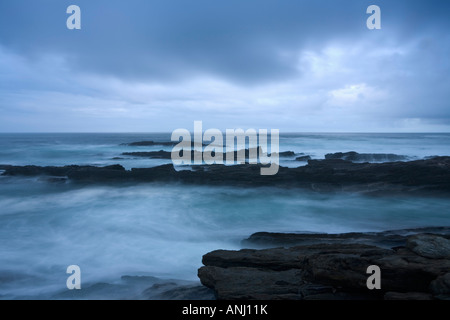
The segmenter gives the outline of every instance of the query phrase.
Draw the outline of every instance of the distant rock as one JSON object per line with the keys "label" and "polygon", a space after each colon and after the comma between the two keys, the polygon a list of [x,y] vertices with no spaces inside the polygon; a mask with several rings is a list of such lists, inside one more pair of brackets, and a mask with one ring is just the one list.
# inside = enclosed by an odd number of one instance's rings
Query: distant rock
{"label": "distant rock", "polygon": [[[224,162],[229,158],[233,159],[238,160],[244,161],[249,159],[251,155],[255,154],[258,158],[262,153],[262,148],[251,148],[249,149],[243,149],[238,151],[223,153],[216,152],[212,152],[212,156],[217,156],[221,155]],[[170,160],[172,157],[172,151],[167,151],[162,150],[158,151],[138,152],[125,152],[121,155],[128,156],[141,157],[153,159],[166,159]],[[191,160],[195,159],[195,157],[203,157],[202,152],[194,150],[187,151]],[[180,151],[180,156],[182,156],[185,151]],[[242,159],[237,157],[242,154]]]}
{"label": "distant rock", "polygon": [[[317,235],[305,234],[305,238],[300,240],[310,243],[305,245],[257,250],[253,249],[243,249],[238,251],[224,250],[213,251],[203,256],[203,266],[198,270],[198,275],[203,285],[214,290],[218,299],[290,299],[323,300],[369,299],[410,300],[444,299],[449,296],[450,282],[450,259],[435,254],[427,258],[404,246],[396,246],[392,248],[384,248],[365,244],[366,241],[388,244],[385,239],[393,236],[394,243],[416,243],[418,238],[423,248],[434,248],[436,244],[450,237],[450,230],[437,228],[441,234],[423,234],[414,235],[414,230],[401,230],[366,234],[362,233],[346,234],[341,236],[333,235],[327,238],[322,234]],[[366,269],[371,265],[378,265],[381,270],[381,290],[369,290],[366,285],[367,277]],[[316,236],[317,243],[313,243]]]}
{"label": "distant rock", "polygon": [[383,162],[402,161],[409,160],[407,156],[392,154],[384,154],[368,153],[368,154],[351,151],[352,152],[347,152],[343,153],[341,152],[330,154],[325,154],[325,159],[338,159],[355,162]]}
{"label": "distant rock", "polygon": [[278,155],[280,157],[294,157],[296,155],[295,152],[291,151],[283,151],[285,152],[273,153],[270,155],[276,155],[274,156]]}
{"label": "distant rock", "polygon": [[171,159],[171,152],[161,150],[159,151],[139,152],[126,152],[122,153],[122,155],[127,156],[141,157],[155,159]]}
{"label": "distant rock", "polygon": [[[129,146],[135,146],[139,147],[148,146],[166,146],[173,147],[180,143],[177,141],[169,141],[165,142],[157,141],[137,141],[139,142],[124,143],[120,145]],[[192,146],[199,147],[203,146],[207,146],[210,144],[204,143],[196,143],[192,142]]]}
{"label": "distant rock", "polygon": [[306,161],[304,162],[311,160],[311,156],[307,155],[303,156],[300,156],[296,158],[296,161]]}
{"label": "distant rock", "polygon": [[[206,185],[221,185],[251,187],[267,186],[274,187],[291,187],[304,188],[319,192],[350,192],[369,193],[373,195],[387,195],[391,196],[395,194],[446,196],[450,193],[450,157],[440,157],[427,160],[421,160],[405,162],[373,163],[355,163],[348,161],[336,159],[326,160],[309,160],[308,165],[296,168],[279,167],[278,174],[271,176],[261,176],[262,164],[244,164],[231,166],[221,165],[201,165],[195,166],[195,170],[183,170],[177,171],[172,164],[149,168],[126,170],[120,165],[103,167],[83,166],[47,167],[31,166],[3,166],[3,175],[16,176],[40,176],[67,177],[72,180],[94,183],[107,181],[128,182],[148,182],[152,181],[184,183]],[[166,158],[167,153],[156,152]]]}
{"label": "distant rock", "polygon": [[164,142],[146,141],[138,141],[140,142],[135,142],[122,144],[122,145],[133,146],[174,146],[179,143],[177,142]]}

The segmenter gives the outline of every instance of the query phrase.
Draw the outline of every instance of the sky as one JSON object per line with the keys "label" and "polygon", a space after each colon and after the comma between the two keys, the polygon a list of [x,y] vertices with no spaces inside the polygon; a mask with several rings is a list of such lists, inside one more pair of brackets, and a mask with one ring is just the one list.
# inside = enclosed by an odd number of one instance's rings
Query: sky
{"label": "sky", "polygon": [[[450,132],[450,2],[442,0],[308,0],[126,0],[1,0],[0,5],[0,132],[171,132],[179,127],[193,130],[193,121],[202,120],[204,128],[278,129],[282,132]],[[81,30],[70,30],[66,27],[67,7],[73,4],[81,8]],[[378,5],[381,10],[381,30],[369,30],[365,24],[369,16],[366,12],[369,5]]]}

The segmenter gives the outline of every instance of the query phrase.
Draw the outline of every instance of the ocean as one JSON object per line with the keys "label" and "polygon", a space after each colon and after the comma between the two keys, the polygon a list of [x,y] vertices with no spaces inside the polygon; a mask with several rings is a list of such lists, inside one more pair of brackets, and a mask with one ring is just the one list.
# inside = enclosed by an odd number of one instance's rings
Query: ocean
{"label": "ocean", "polygon": [[[51,183],[38,177],[18,177],[0,176],[0,299],[26,299],[65,298],[68,265],[77,265],[81,267],[83,289],[101,284],[121,286],[124,276],[136,276],[198,284],[197,270],[201,265],[202,254],[218,249],[240,249],[242,240],[259,231],[282,232],[323,232],[332,233],[366,231],[376,231],[433,226],[450,226],[450,199],[441,197],[376,197],[350,193],[317,193],[305,190],[263,187],[251,188],[152,183],[83,185],[70,183]],[[123,156],[122,152],[171,150],[170,146],[131,147],[123,144],[139,141],[170,141],[170,133],[128,134],[0,134],[0,164],[12,165],[62,166],[71,164],[100,166],[120,164],[127,168],[150,167],[170,163],[170,160],[138,158]],[[323,159],[326,153],[355,151],[361,153],[391,153],[405,156],[411,160],[450,155],[450,134],[280,134],[280,152],[289,151],[310,155],[312,159]],[[94,299],[131,298],[139,290],[112,296],[111,291],[97,290]],[[288,157],[280,159],[280,165],[293,167],[307,164]]]}

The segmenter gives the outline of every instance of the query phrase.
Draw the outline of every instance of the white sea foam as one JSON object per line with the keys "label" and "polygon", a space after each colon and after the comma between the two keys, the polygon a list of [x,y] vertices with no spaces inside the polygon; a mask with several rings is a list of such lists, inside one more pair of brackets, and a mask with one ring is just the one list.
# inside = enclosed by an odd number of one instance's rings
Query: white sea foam
{"label": "white sea foam", "polygon": [[[180,185],[151,184],[123,187],[96,187],[74,188],[70,186],[57,187],[47,184],[36,186],[18,178],[13,184],[1,185],[0,208],[0,278],[13,279],[0,288],[0,295],[14,296],[50,294],[64,289],[67,265],[77,264],[82,268],[83,281],[93,283],[102,281],[113,282],[122,275],[133,274],[150,275],[165,278],[196,280],[196,269],[201,266],[201,255],[216,249],[239,249],[241,240],[258,231],[291,232],[299,231],[322,232],[379,231],[384,230],[449,224],[450,199],[390,198],[369,198],[357,195],[327,195],[311,193],[299,190],[285,190],[268,188],[244,189],[225,187],[187,187]],[[16,276],[6,276],[13,271]]]}

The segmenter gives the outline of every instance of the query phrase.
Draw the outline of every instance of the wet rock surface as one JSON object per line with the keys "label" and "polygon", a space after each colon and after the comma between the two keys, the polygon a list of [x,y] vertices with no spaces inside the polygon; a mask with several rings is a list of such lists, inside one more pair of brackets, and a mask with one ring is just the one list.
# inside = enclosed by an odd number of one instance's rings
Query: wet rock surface
{"label": "wet rock surface", "polygon": [[397,161],[403,161],[408,160],[408,157],[403,155],[389,154],[367,153],[358,153],[353,151],[343,153],[341,152],[330,154],[326,154],[324,159],[338,159],[356,162],[376,162]]}
{"label": "wet rock surface", "polygon": [[[411,300],[446,299],[450,298],[450,258],[442,253],[449,249],[450,228],[423,228],[415,230],[402,230],[377,233],[358,233],[338,235],[310,234],[287,235],[275,234],[264,238],[264,244],[269,247],[283,243],[288,239],[291,245],[261,249],[244,249],[237,251],[219,250],[211,252],[203,256],[203,266],[198,270],[198,275],[203,285],[214,290],[218,299],[292,299],[325,300],[368,299]],[[367,286],[367,268],[372,265],[378,265],[381,270],[381,290],[369,290]],[[248,238],[245,243],[256,243],[261,246],[261,232]],[[430,254],[428,248],[434,248],[437,243],[441,248],[438,254]],[[426,248],[427,257],[423,256],[422,251],[418,251],[417,247]],[[390,241],[400,246],[389,248]],[[366,243],[381,243],[382,247]],[[309,243],[301,245],[293,245],[296,243]],[[416,245],[418,238],[421,245]],[[437,231],[438,233],[423,233]]]}
{"label": "wet rock surface", "polygon": [[375,195],[420,194],[436,196],[443,195],[447,196],[450,192],[450,157],[439,157],[430,159],[405,162],[373,163],[355,163],[348,161],[336,159],[328,160],[309,160],[306,166],[295,168],[280,167],[278,173],[272,176],[261,176],[261,165],[242,164],[233,166],[217,165],[204,165],[194,166],[192,171],[187,170],[177,171],[171,164],[155,167],[126,170],[120,165],[115,165],[103,167],[85,166],[44,167],[34,166],[12,166],[4,165],[0,166],[0,170],[4,170],[3,175],[14,176],[40,176],[65,177],[76,182],[99,183],[115,181],[120,182],[175,182],[206,185],[224,185],[250,187],[270,186],[275,187],[293,187],[304,188],[320,192],[356,192],[369,193]]}

